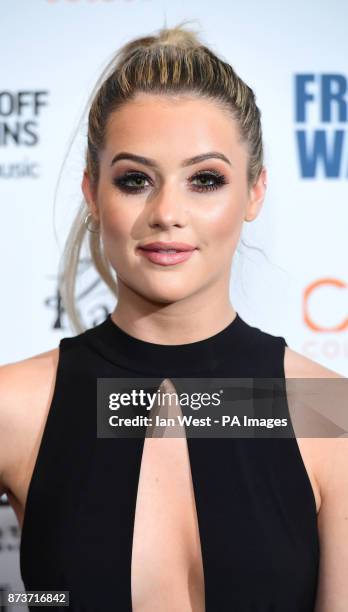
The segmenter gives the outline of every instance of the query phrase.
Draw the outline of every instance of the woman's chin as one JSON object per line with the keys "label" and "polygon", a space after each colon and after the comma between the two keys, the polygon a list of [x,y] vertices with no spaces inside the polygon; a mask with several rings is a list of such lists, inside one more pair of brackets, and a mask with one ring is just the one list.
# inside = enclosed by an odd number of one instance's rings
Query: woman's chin
{"label": "woman's chin", "polygon": [[189,297],[190,293],[187,287],[180,287],[170,289],[169,290],[167,286],[165,290],[163,290],[163,286],[157,290],[152,287],[150,292],[148,287],[145,295],[147,299],[153,302],[157,302],[163,304],[168,304],[181,301]]}

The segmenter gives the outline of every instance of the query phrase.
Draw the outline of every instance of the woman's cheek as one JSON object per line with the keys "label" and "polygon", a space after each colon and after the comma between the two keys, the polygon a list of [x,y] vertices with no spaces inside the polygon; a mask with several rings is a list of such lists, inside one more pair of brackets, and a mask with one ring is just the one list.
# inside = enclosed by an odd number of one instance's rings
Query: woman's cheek
{"label": "woman's cheek", "polygon": [[129,239],[132,225],[132,222],[123,208],[115,205],[111,208],[104,210],[102,216],[102,223],[105,239],[109,241],[116,241],[122,244],[124,240]]}
{"label": "woman's cheek", "polygon": [[208,221],[211,240],[219,242],[221,244],[222,242],[232,244],[234,243],[239,233],[242,222],[241,206],[238,206],[237,203],[233,202],[230,199],[225,201],[221,201],[219,206],[216,207],[210,214]]}

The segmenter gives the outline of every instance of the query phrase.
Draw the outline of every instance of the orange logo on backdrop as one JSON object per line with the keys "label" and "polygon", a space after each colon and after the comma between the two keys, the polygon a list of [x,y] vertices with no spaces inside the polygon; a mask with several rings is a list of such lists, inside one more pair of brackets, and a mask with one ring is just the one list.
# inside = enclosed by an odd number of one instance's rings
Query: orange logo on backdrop
{"label": "orange logo on backdrop", "polygon": [[342,331],[348,329],[348,318],[347,318],[337,325],[330,327],[326,327],[316,324],[311,317],[309,313],[309,309],[308,305],[309,299],[313,294],[317,290],[324,286],[329,286],[334,287],[337,289],[347,289],[348,285],[344,282],[334,278],[324,278],[310,284],[304,292],[303,301],[303,314],[306,325],[312,330],[318,332],[333,332]]}

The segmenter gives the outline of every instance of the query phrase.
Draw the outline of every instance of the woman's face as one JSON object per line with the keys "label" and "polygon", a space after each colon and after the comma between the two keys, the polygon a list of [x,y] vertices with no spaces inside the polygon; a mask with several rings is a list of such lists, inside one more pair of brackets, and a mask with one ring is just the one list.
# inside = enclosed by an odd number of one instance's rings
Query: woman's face
{"label": "woman's face", "polygon": [[[95,219],[99,220],[105,252],[117,275],[118,281],[151,301],[169,303],[209,291],[228,291],[231,265],[244,219],[251,220],[257,216],[264,196],[265,169],[252,189],[248,193],[247,182],[247,146],[238,142],[239,137],[234,119],[214,103],[201,98],[185,97],[172,97],[142,93],[110,116],[107,127],[105,147],[100,156],[100,176],[97,190],[93,197],[87,173],[83,179],[82,188]],[[138,247],[154,241],[186,243],[195,247],[189,258],[182,262],[168,265],[152,262]],[[127,159],[126,154],[139,156],[143,159]],[[124,159],[115,160],[122,153]],[[206,159],[193,159],[205,155]]]}

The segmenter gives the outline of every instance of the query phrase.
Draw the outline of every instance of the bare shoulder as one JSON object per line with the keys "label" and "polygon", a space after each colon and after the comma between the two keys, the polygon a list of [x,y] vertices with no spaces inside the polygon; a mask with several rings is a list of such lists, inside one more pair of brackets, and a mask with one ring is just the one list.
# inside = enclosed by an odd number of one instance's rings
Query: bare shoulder
{"label": "bare shoulder", "polygon": [[[312,485],[314,495],[316,500],[317,511],[319,515],[332,468],[332,458],[336,456],[336,451],[344,439],[324,434],[327,437],[298,437],[297,442]],[[345,379],[340,374],[301,354],[286,346],[284,358],[284,370],[286,379]],[[312,406],[319,409],[317,413],[311,412],[306,405],[306,419],[313,417],[315,424],[321,409],[323,415],[334,407],[330,404],[330,385],[320,387],[325,390],[320,397],[321,406]],[[296,391],[294,398],[289,400],[289,408],[292,418],[299,413],[301,406]],[[348,447],[348,437],[342,443]],[[327,406],[322,406],[326,403],[325,395],[327,399]],[[299,389],[306,389],[300,385]],[[309,420],[309,429],[312,429]]]}
{"label": "bare shoulder", "polygon": [[[347,378],[286,347],[284,358],[285,376],[289,378],[321,378],[319,385],[322,392],[316,394],[315,407],[324,408],[324,415],[331,417],[336,410],[335,423],[341,427],[326,437],[306,438],[297,439],[301,452],[313,489],[317,506],[317,521],[320,544],[320,561],[315,608],[315,612],[338,612],[346,609],[348,598],[348,558],[347,554],[348,532],[348,434],[339,432],[347,432]],[[326,379],[341,379],[338,385],[324,384]]]}
{"label": "bare shoulder", "polygon": [[20,474],[27,462],[32,449],[48,410],[54,386],[59,354],[59,346],[25,359],[0,366],[0,494],[10,488],[14,474]]}
{"label": "bare shoulder", "polygon": [[344,378],[340,374],[297,352],[287,346],[285,347],[284,366],[285,374],[286,378]]}

